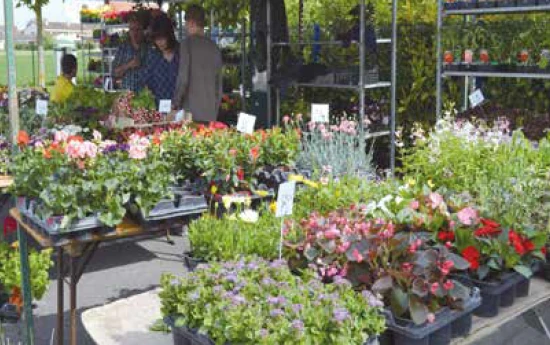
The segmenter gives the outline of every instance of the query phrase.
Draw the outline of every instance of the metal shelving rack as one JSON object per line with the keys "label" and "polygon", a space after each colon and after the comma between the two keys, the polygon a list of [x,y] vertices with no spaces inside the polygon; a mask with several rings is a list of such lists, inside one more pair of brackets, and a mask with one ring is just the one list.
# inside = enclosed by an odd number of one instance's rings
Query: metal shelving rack
{"label": "metal shelving rack", "polygon": [[485,15],[514,14],[544,12],[550,12],[550,5],[541,5],[508,7],[482,8],[444,10],[443,5],[444,0],[438,0],[437,29],[437,69],[436,92],[436,115],[439,119],[442,109],[442,82],[445,77],[464,77],[464,105],[467,106],[468,98],[468,91],[469,79],[477,77],[508,78],[550,79],[550,74],[544,73],[497,72],[469,71],[443,71],[443,58],[441,42],[441,31],[443,27],[443,20],[445,16],[472,16]]}
{"label": "metal shelving rack", "polygon": [[[360,125],[362,126],[365,113],[365,97],[367,90],[382,88],[390,88],[390,126],[389,131],[383,131],[369,134],[367,139],[377,137],[390,135],[390,168],[393,174],[395,167],[395,144],[396,114],[396,75],[397,61],[396,57],[397,47],[397,0],[392,0],[392,34],[390,39],[378,39],[377,44],[391,44],[391,81],[383,81],[369,84],[365,82],[365,69],[366,65],[365,52],[365,30],[366,14],[365,16],[366,5],[365,0],[360,0],[360,40],[351,43],[359,46],[359,83],[356,85],[332,84],[300,83],[293,83],[292,86],[296,87],[341,89],[354,90],[359,94],[360,103],[359,108]],[[272,74],[272,48],[278,46],[323,45],[342,45],[342,41],[309,41],[287,42],[272,42],[271,31],[271,10],[270,1],[267,1],[267,74],[268,80],[271,80]],[[273,124],[273,115],[272,98],[273,92],[275,92],[276,104],[276,123],[280,124],[280,90],[269,85],[267,95],[268,111],[267,122]]]}

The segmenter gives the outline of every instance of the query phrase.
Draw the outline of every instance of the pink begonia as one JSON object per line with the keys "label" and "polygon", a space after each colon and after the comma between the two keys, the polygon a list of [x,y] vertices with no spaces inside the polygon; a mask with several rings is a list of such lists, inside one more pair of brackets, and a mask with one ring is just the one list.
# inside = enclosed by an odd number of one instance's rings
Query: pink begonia
{"label": "pink begonia", "polygon": [[93,130],[93,136],[94,140],[99,141],[103,140],[102,139],[102,135],[99,131],[95,130]]}
{"label": "pink begonia", "polygon": [[336,125],[331,125],[330,128],[330,130],[334,132],[338,132],[340,129],[340,127]]}
{"label": "pink begonia", "polygon": [[351,243],[349,242],[343,242],[341,245],[336,248],[336,253],[341,254],[345,253],[349,248],[351,245]]}
{"label": "pink begonia", "polygon": [[287,115],[286,114],[283,118],[283,122],[286,124],[290,121],[290,117]]}
{"label": "pink begonia", "polygon": [[147,150],[150,145],[150,143],[148,139],[144,137],[140,137],[139,135],[134,134],[130,137],[129,146],[130,146],[129,151],[129,157],[133,159],[137,159],[139,160],[147,158]]}
{"label": "pink begonia", "polygon": [[83,144],[78,141],[72,141],[67,145],[66,150],[66,152],[70,159],[80,159],[84,158],[83,152],[81,148],[81,144]]}
{"label": "pink begonia", "polygon": [[338,269],[334,267],[330,267],[327,271],[326,274],[328,277],[332,277],[338,274]]}
{"label": "pink begonia", "polygon": [[325,133],[326,131],[326,126],[322,123],[320,123],[317,128],[321,133]]}
{"label": "pink begonia", "polygon": [[55,132],[54,136],[54,140],[56,143],[65,142],[69,137],[69,133],[66,132],[61,130],[59,130]]}
{"label": "pink begonia", "polygon": [[459,220],[463,225],[470,226],[478,223],[478,214],[476,210],[470,207],[466,207],[457,213],[457,216]]}
{"label": "pink begonia", "polygon": [[430,289],[431,293],[435,295],[439,289],[439,283],[435,282],[431,285]]}
{"label": "pink begonia", "polygon": [[435,320],[435,315],[432,313],[428,313],[427,315],[427,319],[428,323],[433,323]]}
{"label": "pink begonia", "polygon": [[419,206],[419,201],[415,200],[411,202],[409,206],[414,210],[417,210],[418,209],[420,205]]}
{"label": "pink begonia", "polygon": [[86,142],[82,143],[83,151],[85,152],[85,156],[86,156],[93,159],[94,158],[96,157],[98,152],[98,148],[96,144],[92,142],[88,141],[84,141]]}
{"label": "pink begonia", "polygon": [[444,201],[442,196],[438,193],[433,192],[429,194],[429,198],[432,204],[432,208],[435,209],[439,207],[443,202]]}
{"label": "pink begonia", "polygon": [[324,235],[325,239],[332,240],[340,237],[341,233],[340,230],[337,229],[336,226],[332,226],[331,228],[324,232]]}
{"label": "pink begonia", "polygon": [[352,253],[353,256],[358,263],[361,263],[362,262],[364,258],[363,257],[359,252],[357,249],[354,249]]}
{"label": "pink begonia", "polygon": [[316,127],[316,123],[312,121],[311,120],[308,124],[308,127],[310,131],[313,131]]}

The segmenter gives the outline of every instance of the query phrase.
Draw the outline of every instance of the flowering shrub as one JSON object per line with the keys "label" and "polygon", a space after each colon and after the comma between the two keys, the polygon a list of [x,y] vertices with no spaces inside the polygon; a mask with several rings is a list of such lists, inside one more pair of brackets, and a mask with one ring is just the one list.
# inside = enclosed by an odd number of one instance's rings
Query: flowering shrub
{"label": "flowering shrub", "polygon": [[223,261],[236,260],[242,256],[255,255],[269,260],[278,258],[280,233],[280,220],[268,211],[259,213],[246,208],[244,211],[220,219],[212,216],[204,216],[189,225],[188,234],[194,257],[208,261]]}
{"label": "flowering shrub", "polygon": [[540,149],[524,138],[519,131],[510,134],[505,123],[498,123],[491,129],[482,124],[463,121],[455,121],[450,117],[437,122],[436,128],[427,135],[419,128],[413,132],[415,146],[409,150],[404,150],[403,160],[405,173],[424,183],[430,179],[437,185],[458,193],[468,192],[480,208],[481,213],[521,232],[531,224],[542,230],[547,225],[550,204],[543,202],[544,194],[550,192],[548,143],[543,139],[539,144]]}
{"label": "flowering shrub", "polygon": [[329,175],[336,176],[360,174],[372,174],[372,169],[371,164],[372,158],[372,154],[367,146],[365,137],[368,132],[360,127],[357,122],[344,119],[341,119],[339,125],[332,125],[318,124],[311,122],[307,124],[307,131],[303,132],[302,144],[297,163],[300,167],[305,168],[320,174],[324,173]]}
{"label": "flowering shrub", "polygon": [[188,327],[208,336],[217,344],[233,343],[238,344],[363,344],[369,336],[379,335],[384,329],[385,319],[379,312],[380,302],[367,291],[360,294],[352,290],[343,279],[334,284],[325,285],[307,273],[302,277],[293,276],[284,262],[278,261],[271,263],[255,258],[222,264],[214,264],[191,273],[185,278],[177,279],[171,275],[163,275],[162,280],[162,290],[160,294],[163,316],[175,318],[175,327]]}

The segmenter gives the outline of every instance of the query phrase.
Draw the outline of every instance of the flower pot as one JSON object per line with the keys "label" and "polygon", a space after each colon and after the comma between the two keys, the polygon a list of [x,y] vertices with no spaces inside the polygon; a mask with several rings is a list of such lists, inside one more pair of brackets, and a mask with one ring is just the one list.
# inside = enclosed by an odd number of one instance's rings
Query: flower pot
{"label": "flower pot", "polygon": [[531,278],[530,280],[522,275],[519,276],[515,291],[515,296],[519,298],[523,297],[527,297],[529,295]]}
{"label": "flower pot", "polygon": [[205,260],[198,258],[193,257],[191,253],[184,253],[183,256],[184,265],[187,269],[187,270],[191,272],[195,270],[200,264],[205,264],[206,262]]}
{"label": "flower pot", "polygon": [[451,336],[452,338],[461,337],[467,336],[470,332],[472,327],[472,313],[466,313],[466,314],[456,319],[451,325],[451,329],[452,331]]}
{"label": "flower pot", "polygon": [[478,0],[478,8],[492,8],[496,7],[496,5],[497,1],[493,0]]}
{"label": "flower pot", "polygon": [[550,0],[538,0],[538,5],[550,5]]}
{"label": "flower pot", "polygon": [[516,0],[502,0],[496,4],[498,5],[496,6],[501,7],[515,7],[516,5]]}
{"label": "flower pot", "polygon": [[517,0],[517,6],[519,7],[536,6],[537,4],[537,0]]}
{"label": "flower pot", "polygon": [[478,0],[464,0],[462,6],[463,9],[472,9],[477,7],[477,4]]}
{"label": "flower pot", "polygon": [[515,300],[516,292],[516,284],[512,284],[514,285],[509,286],[506,290],[502,291],[500,299],[500,307],[508,307],[512,306]]}

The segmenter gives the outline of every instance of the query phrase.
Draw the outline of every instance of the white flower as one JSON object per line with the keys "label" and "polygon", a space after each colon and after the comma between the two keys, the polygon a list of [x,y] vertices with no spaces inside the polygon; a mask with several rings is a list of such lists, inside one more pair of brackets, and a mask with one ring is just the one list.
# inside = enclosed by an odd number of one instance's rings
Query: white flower
{"label": "white flower", "polygon": [[250,209],[246,209],[246,210],[240,213],[239,218],[240,219],[245,222],[250,223],[255,223],[258,221],[259,217],[259,213],[256,211]]}

